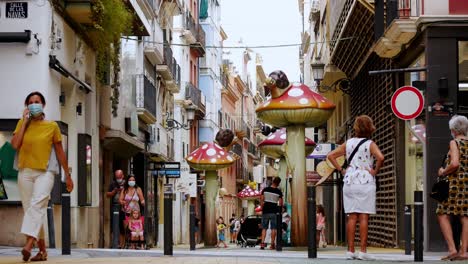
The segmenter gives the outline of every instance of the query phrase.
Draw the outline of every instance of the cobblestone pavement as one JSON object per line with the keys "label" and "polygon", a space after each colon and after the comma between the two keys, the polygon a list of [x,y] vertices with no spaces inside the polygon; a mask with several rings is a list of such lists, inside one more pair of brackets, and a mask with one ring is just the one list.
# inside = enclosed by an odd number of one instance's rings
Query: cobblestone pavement
{"label": "cobblestone pavement", "polygon": [[[307,259],[307,252],[305,248],[286,248],[281,252],[269,250],[260,250],[257,248],[244,248],[230,247],[226,249],[204,248],[199,248],[195,251],[190,251],[187,246],[179,246],[174,248],[173,256],[164,256],[162,249],[140,250],[93,249],[72,249],[72,254],[67,256],[61,255],[61,251],[57,249],[50,249],[48,263],[77,263],[81,264],[94,263],[111,263],[115,264],[126,263],[136,264],[145,263],[190,264],[202,263],[205,264],[237,264],[288,263],[331,263],[335,264],[344,263],[363,263],[358,260],[349,261],[344,258],[344,248],[340,247],[330,247],[318,250],[318,259]],[[369,248],[369,252],[378,260],[372,262],[374,263],[413,262],[414,255],[404,255],[404,251],[396,249]],[[23,263],[20,256],[20,248],[6,247],[0,247],[0,264],[9,263]],[[439,261],[442,255],[440,252],[426,252],[424,256],[424,262],[438,263],[443,263],[443,261]]]}

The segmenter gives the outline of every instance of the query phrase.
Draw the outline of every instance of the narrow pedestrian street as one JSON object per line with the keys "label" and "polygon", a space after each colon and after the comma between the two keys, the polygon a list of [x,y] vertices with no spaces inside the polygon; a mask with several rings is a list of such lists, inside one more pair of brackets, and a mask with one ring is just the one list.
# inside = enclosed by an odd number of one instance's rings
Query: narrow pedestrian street
{"label": "narrow pedestrian street", "polygon": [[[81,249],[73,250],[71,256],[62,256],[60,250],[53,249],[49,251],[49,256],[48,263],[79,263],[83,264],[100,263],[130,263],[134,264],[153,263],[182,264],[195,264],[199,263],[208,264],[252,264],[275,263],[283,264],[318,263],[362,263],[362,261],[356,260],[345,260],[344,256],[345,248],[341,247],[328,247],[324,249],[319,249],[317,259],[308,259],[306,249],[302,248],[286,249],[281,252],[270,250],[261,251],[258,247],[254,248],[238,248],[234,246],[221,249],[214,249],[198,248],[194,251],[190,251],[187,247],[179,246],[174,248],[174,256],[164,256],[162,250],[125,250],[103,249]],[[404,255],[404,251],[396,249],[368,248],[369,252],[373,254],[377,260],[372,263],[378,263],[413,262],[413,255]],[[5,264],[22,263],[19,254],[20,248],[14,248],[0,247],[0,264]],[[425,255],[424,262],[433,263],[446,263],[440,260],[442,254],[431,253]]]}

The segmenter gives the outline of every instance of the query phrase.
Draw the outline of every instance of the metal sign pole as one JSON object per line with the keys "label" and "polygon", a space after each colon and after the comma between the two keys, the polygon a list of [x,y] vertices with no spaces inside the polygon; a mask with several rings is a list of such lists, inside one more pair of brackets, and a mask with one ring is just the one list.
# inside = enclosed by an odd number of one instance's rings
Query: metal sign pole
{"label": "metal sign pole", "polygon": [[164,187],[164,255],[168,255],[172,256],[173,254],[173,232],[172,228],[173,224],[173,214],[172,209],[173,195],[172,184],[165,184]]}

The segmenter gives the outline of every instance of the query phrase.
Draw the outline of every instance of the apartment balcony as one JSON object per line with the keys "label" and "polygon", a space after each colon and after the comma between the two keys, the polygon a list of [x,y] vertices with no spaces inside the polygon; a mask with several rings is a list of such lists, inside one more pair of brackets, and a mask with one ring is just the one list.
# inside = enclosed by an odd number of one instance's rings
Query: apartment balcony
{"label": "apartment balcony", "polygon": [[164,62],[164,45],[154,40],[163,39],[164,33],[159,24],[156,23],[154,26],[154,33],[152,37],[153,38],[149,37],[143,38],[144,44],[144,54],[146,58],[150,61],[152,65],[156,65],[161,64]]}
{"label": "apartment balcony", "polygon": [[143,74],[136,74],[135,77],[135,94],[134,92],[135,98],[135,104],[139,118],[148,124],[152,124],[157,121],[156,116],[156,90],[154,84]]}
{"label": "apartment balcony", "polygon": [[185,99],[187,100],[191,100],[192,104],[197,107],[197,109],[195,113],[195,119],[198,120],[204,119],[206,111],[206,101],[205,96],[200,92],[202,91],[192,84],[192,83],[188,82],[186,85],[185,95]]}
{"label": "apartment balcony", "polygon": [[184,29],[182,33],[183,38],[184,37],[188,44],[195,44],[197,41],[197,26],[194,19],[193,18],[190,11],[187,11],[184,17]]}
{"label": "apartment balcony", "polygon": [[180,90],[180,67],[177,63],[173,56],[172,50],[169,44],[165,43],[163,50],[163,64],[156,65],[156,71],[162,76],[167,89],[173,93],[178,93]]}
{"label": "apartment balcony", "polygon": [[76,22],[80,24],[91,24],[92,22],[91,16],[92,8],[92,0],[67,0],[65,1],[64,2],[64,7],[66,12],[70,17],[72,19]]}
{"label": "apartment balcony", "polygon": [[201,25],[197,24],[196,27],[196,42],[190,45],[191,50],[193,50],[197,56],[198,57],[202,57],[204,56],[206,52],[205,47],[205,33]]}
{"label": "apartment balcony", "polygon": [[248,149],[248,155],[254,159],[259,159],[258,150],[257,146],[251,142],[249,142]]}
{"label": "apartment balcony", "polygon": [[161,3],[161,7],[160,11],[162,14],[163,15],[172,16],[176,16],[181,14],[182,12],[182,4],[181,0],[162,0]]}
{"label": "apartment balcony", "polygon": [[[386,24],[388,25],[383,34],[376,43],[374,50],[381,58],[392,58],[398,55],[401,51],[404,45],[408,44],[415,36],[417,32],[417,21],[421,13],[421,9],[422,5],[421,0],[400,0],[398,1],[388,1],[386,8]],[[382,17],[376,17],[376,19],[385,19]]]}

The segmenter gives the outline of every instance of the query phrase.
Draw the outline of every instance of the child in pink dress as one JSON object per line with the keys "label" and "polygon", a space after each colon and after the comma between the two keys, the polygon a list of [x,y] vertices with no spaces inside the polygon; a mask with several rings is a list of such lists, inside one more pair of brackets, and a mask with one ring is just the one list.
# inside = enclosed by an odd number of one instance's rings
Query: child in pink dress
{"label": "child in pink dress", "polygon": [[[128,223],[129,229],[131,233],[132,249],[135,249],[135,242],[142,241],[144,241],[143,226],[143,221],[139,210],[132,210],[132,214],[128,221]],[[143,243],[141,243],[141,249],[144,249]]]}
{"label": "child in pink dress", "polygon": [[324,249],[327,245],[327,243],[325,237],[325,223],[326,219],[325,216],[324,207],[321,205],[317,205],[316,216],[316,225],[317,223],[316,230],[317,230],[316,235],[317,246],[320,247],[324,247]]}

